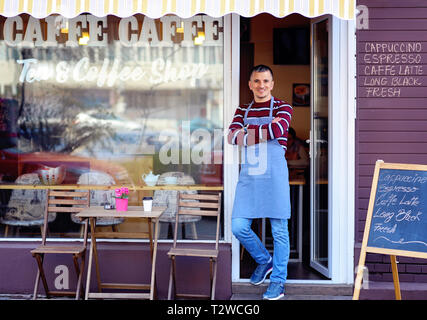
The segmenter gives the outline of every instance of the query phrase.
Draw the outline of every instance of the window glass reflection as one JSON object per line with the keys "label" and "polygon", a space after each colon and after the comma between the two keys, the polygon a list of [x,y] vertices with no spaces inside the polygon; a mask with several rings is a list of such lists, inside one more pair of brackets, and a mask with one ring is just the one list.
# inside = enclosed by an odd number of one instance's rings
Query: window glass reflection
{"label": "window glass reflection", "polygon": [[[2,185],[15,185],[1,189],[0,233],[8,237],[40,237],[39,221],[45,195],[44,185],[91,185],[96,187],[91,194],[92,204],[102,205],[113,201],[114,190],[101,190],[111,185],[126,186],[131,190],[129,205],[140,205],[143,196],[154,196],[155,203],[168,205],[161,229],[161,237],[167,238],[170,218],[175,210],[172,198],[177,191],[167,189],[169,185],[191,185],[222,186],[223,76],[223,20],[200,15],[187,19],[169,16],[154,20],[138,15],[124,19],[111,16],[100,18],[89,15],[82,15],[68,20],[57,15],[38,20],[26,15],[12,18],[0,17],[0,27],[5,31],[0,43],[0,174]],[[184,237],[206,239],[215,234],[205,219],[184,224]],[[74,221],[59,221],[57,216],[52,222],[51,232],[66,232],[72,237],[77,237],[81,226]],[[141,228],[142,224],[126,221],[111,221],[102,227],[126,231]],[[147,184],[142,177],[151,172],[159,177],[155,184],[164,186],[163,190],[142,190]],[[199,36],[201,44],[194,44]],[[175,177],[171,184],[167,177]]]}

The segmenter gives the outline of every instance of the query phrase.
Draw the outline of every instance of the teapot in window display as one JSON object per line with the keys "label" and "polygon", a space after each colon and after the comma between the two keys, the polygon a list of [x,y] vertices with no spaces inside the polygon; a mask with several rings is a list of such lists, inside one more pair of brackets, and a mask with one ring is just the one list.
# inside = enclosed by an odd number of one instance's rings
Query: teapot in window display
{"label": "teapot in window display", "polygon": [[143,174],[142,177],[143,180],[147,186],[155,186],[160,175],[154,175],[151,170],[148,174]]}

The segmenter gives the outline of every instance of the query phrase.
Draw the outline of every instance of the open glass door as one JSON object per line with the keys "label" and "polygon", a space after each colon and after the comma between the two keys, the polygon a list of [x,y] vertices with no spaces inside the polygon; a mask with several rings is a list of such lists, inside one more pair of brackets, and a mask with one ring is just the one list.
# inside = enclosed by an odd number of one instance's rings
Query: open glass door
{"label": "open glass door", "polygon": [[311,82],[312,86],[311,103],[311,129],[310,140],[311,174],[311,206],[310,219],[311,233],[310,266],[326,276],[330,278],[330,227],[329,193],[328,182],[328,167],[329,143],[328,139],[329,125],[329,112],[330,96],[329,92],[330,88],[329,82],[330,78],[330,61],[329,56],[331,44],[329,33],[329,28],[331,24],[330,18],[324,17],[311,20]]}

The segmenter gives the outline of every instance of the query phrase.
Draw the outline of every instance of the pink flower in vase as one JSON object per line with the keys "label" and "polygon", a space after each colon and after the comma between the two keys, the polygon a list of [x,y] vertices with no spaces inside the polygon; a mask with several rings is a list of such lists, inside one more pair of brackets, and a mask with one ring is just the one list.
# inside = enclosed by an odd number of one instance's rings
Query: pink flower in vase
{"label": "pink flower in vase", "polygon": [[115,189],[115,194],[114,198],[119,199],[128,199],[129,197],[129,189],[124,187],[120,188]]}

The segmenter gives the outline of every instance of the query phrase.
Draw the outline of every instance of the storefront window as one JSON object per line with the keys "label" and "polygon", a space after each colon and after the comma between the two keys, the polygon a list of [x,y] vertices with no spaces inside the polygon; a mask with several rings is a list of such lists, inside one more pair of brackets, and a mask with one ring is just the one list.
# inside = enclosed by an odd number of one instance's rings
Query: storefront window
{"label": "storefront window", "polygon": [[[153,196],[155,205],[167,204],[168,209],[162,220],[160,238],[171,238],[170,227],[176,210],[173,201],[177,186],[202,185],[207,193],[210,187],[223,186],[223,64],[223,19],[200,15],[185,19],[170,15],[155,19],[137,15],[121,19],[114,16],[100,17],[84,14],[69,20],[55,14],[41,20],[25,15],[0,19],[1,38],[0,45],[0,162],[1,194],[0,233],[7,237],[40,237],[40,222],[43,212],[46,190],[38,187],[53,184],[69,185],[124,186],[130,189],[130,205],[140,204],[143,196]],[[183,224],[185,238],[209,239],[214,237],[215,229],[209,220],[190,219]],[[80,225],[73,220],[61,221],[57,218],[49,224],[49,232],[68,233],[70,237],[78,237]],[[114,190],[106,191],[99,188],[92,193],[93,203],[101,205],[113,201]],[[143,225],[134,221],[120,221],[116,224],[104,226],[122,231],[133,231]],[[41,169],[57,168],[56,181],[45,181]],[[153,185],[146,177],[151,173],[158,178]],[[181,192],[197,192],[194,187]]]}

